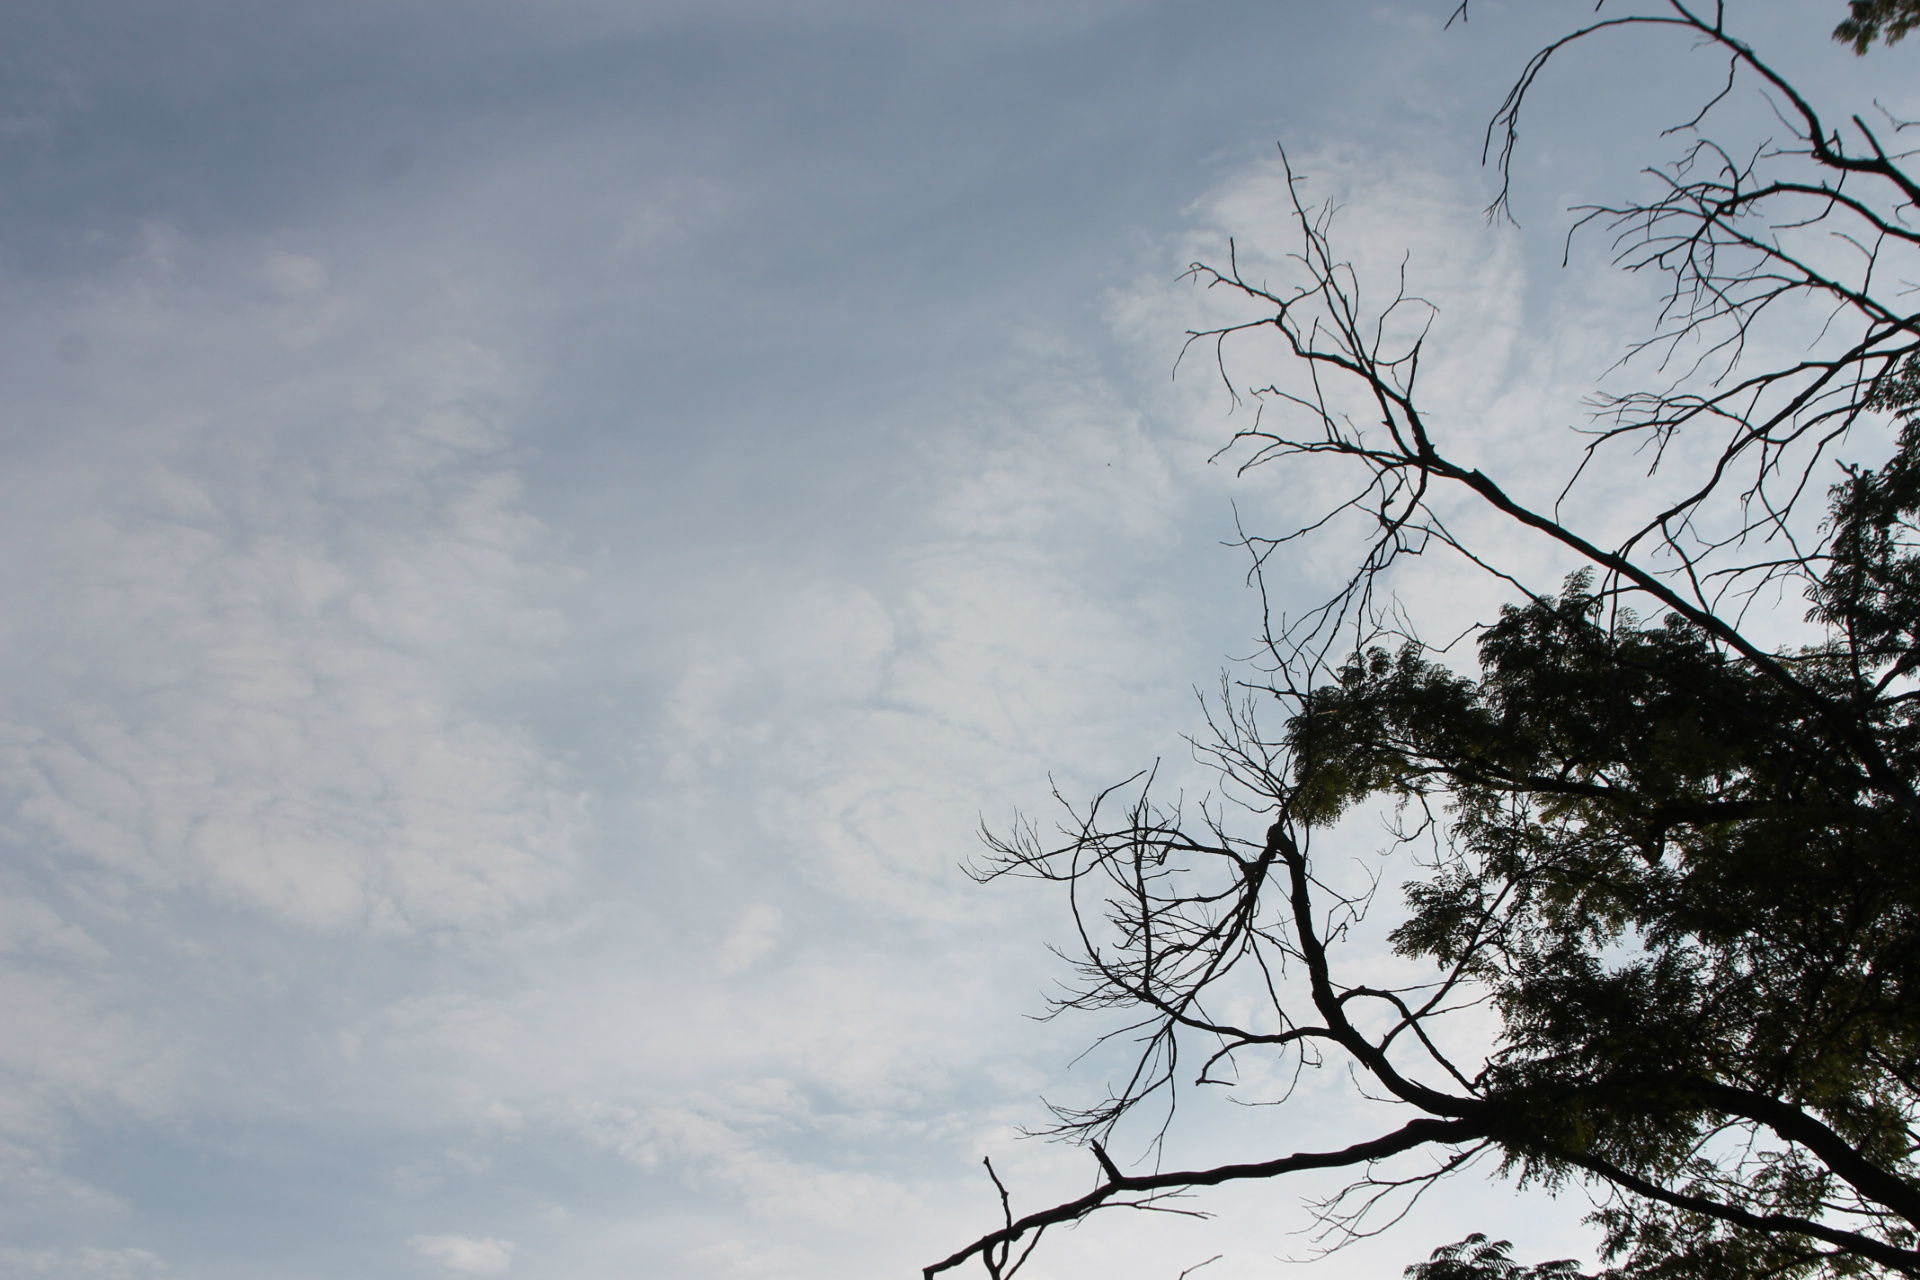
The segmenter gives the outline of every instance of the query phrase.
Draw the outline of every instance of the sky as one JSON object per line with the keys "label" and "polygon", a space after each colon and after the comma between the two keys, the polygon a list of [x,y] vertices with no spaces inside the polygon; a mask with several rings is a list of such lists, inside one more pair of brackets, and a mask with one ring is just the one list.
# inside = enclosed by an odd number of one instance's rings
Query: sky
{"label": "sky", "polygon": [[[996,1224],[986,1155],[1029,1209],[1089,1185],[1087,1153],[1020,1137],[1054,1099],[1097,1097],[1113,1059],[1075,1057],[1105,1026],[1033,1019],[1063,977],[1064,904],[1044,886],[972,883],[978,833],[1151,766],[1204,791],[1184,738],[1203,725],[1195,693],[1252,651],[1260,610],[1234,530],[1275,530],[1326,498],[1319,477],[1213,460],[1244,418],[1203,361],[1175,364],[1187,329],[1246,314],[1179,277],[1226,252],[1281,273],[1290,244],[1280,146],[1366,271],[1398,270],[1439,309],[1427,393],[1449,440],[1525,486],[1549,482],[1588,392],[1645,317],[1652,285],[1612,271],[1602,242],[1562,253],[1570,205],[1630,187],[1715,74],[1682,48],[1632,40],[1568,61],[1541,93],[1518,164],[1517,224],[1489,224],[1480,130],[1530,52],[1592,11],[1579,2],[1481,3],[1449,30],[1447,1],[389,0],[9,0],[0,73],[0,925],[0,1275],[121,1280],[313,1280],[483,1276],[708,1280],[909,1275]],[[1523,1258],[1589,1256],[1588,1202],[1473,1174],[1435,1193],[1393,1231],[1317,1261],[1303,1199],[1337,1183],[1262,1184],[1209,1195],[1214,1221],[1108,1215],[1050,1243],[1028,1275],[1168,1279],[1216,1254],[1206,1278],[1387,1275],[1473,1229],[1512,1239]],[[1859,60],[1823,39],[1838,14],[1787,1],[1729,5],[1734,24],[1817,92],[1920,116],[1907,46]],[[1330,1078],[1289,1109],[1191,1103],[1168,1159],[1246,1159],[1358,1138],[1380,1116]],[[1504,598],[1457,567],[1421,560],[1396,583],[1413,610],[1446,626]],[[1344,570],[1336,541],[1272,566],[1281,606],[1311,604]],[[1549,587],[1565,565],[1489,525],[1515,569]],[[1378,839],[1344,835],[1359,866]]]}

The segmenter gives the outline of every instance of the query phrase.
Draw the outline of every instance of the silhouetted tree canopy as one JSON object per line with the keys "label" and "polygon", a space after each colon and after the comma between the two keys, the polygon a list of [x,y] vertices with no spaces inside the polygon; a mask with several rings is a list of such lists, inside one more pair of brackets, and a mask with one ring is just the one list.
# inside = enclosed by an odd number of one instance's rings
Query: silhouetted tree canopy
{"label": "silhouetted tree canopy", "polygon": [[1507,1241],[1490,1241],[1483,1233],[1473,1233],[1460,1242],[1435,1249],[1427,1262],[1414,1264],[1404,1269],[1407,1280],[1585,1280],[1575,1260],[1563,1259],[1530,1266],[1521,1265],[1510,1257],[1511,1243]]}
{"label": "silhouetted tree canopy", "polygon": [[[1358,271],[1333,252],[1329,211],[1296,197],[1296,279],[1258,284],[1232,262],[1192,274],[1250,307],[1246,320],[1199,334],[1234,393],[1262,410],[1235,439],[1244,466],[1315,467],[1347,495],[1293,531],[1247,538],[1259,568],[1334,537],[1355,567],[1341,592],[1304,616],[1267,618],[1262,671],[1214,703],[1201,754],[1220,773],[1222,801],[1190,806],[1159,794],[1150,771],[1069,809],[1056,837],[1028,824],[993,838],[983,874],[1059,883],[1075,907],[1077,981],[1055,1009],[1117,1015],[1140,1046],[1131,1071],[1094,1107],[1056,1110],[1055,1135],[1088,1143],[1097,1182],[1083,1197],[1017,1216],[990,1233],[926,1271],[929,1276],[978,1258],[996,1279],[1016,1272],[1046,1229],[1119,1204],[1151,1209],[1202,1186],[1330,1167],[1353,1171],[1348,1190],[1320,1207],[1324,1225],[1349,1234],[1480,1157],[1512,1178],[1591,1193],[1610,1280],[1920,1275],[1920,387],[1920,190],[1891,143],[1900,122],[1834,125],[1711,12],[1673,2],[1656,13],[1602,17],[1536,54],[1493,120],[1487,140],[1505,175],[1529,91],[1558,51],[1626,27],[1661,29],[1721,55],[1737,87],[1716,93],[1648,197],[1580,211],[1587,230],[1610,229],[1621,267],[1665,279],[1664,304],[1628,357],[1643,386],[1594,396],[1599,418],[1578,437],[1561,499],[1541,506],[1461,458],[1429,422],[1417,377],[1432,310],[1404,291],[1368,311]],[[1213,1168],[1128,1173],[1106,1151],[1116,1124],[1181,1087],[1224,1085],[1257,1056],[1278,1080],[1336,1063],[1403,1114],[1337,1150],[1262,1152]],[[1315,838],[1351,809],[1399,814],[1394,844],[1412,860],[1389,942],[1420,976],[1394,986],[1349,974],[1345,951],[1372,895],[1339,893],[1315,866]],[[1429,646],[1390,602],[1388,577],[1410,557],[1452,551],[1520,591],[1479,634],[1472,663]],[[1503,546],[1460,536],[1445,505],[1463,497],[1582,566],[1550,590],[1528,590],[1499,565]],[[1577,1263],[1516,1264],[1505,1244],[1476,1234],[1407,1270],[1412,1280],[1580,1280]],[[1744,81],[1790,136],[1735,151],[1704,132]],[[1842,39],[1896,43],[1920,10],[1909,1],[1855,4]],[[1597,511],[1580,488],[1653,460],[1654,477]],[[1450,1028],[1468,1010],[1492,1011],[1498,1034],[1477,1049]]]}
{"label": "silhouetted tree canopy", "polygon": [[1920,0],[1849,0],[1850,15],[1834,31],[1834,38],[1853,45],[1857,53],[1864,54],[1875,40],[1883,40],[1889,45],[1897,43],[1920,22]]}

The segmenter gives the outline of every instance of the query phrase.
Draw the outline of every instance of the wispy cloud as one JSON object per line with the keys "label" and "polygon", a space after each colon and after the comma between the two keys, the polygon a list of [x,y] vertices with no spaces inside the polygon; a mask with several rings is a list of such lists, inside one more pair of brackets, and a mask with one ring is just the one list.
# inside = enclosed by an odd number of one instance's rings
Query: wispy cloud
{"label": "wispy cloud", "polygon": [[512,1242],[491,1237],[471,1238],[453,1235],[423,1235],[411,1238],[408,1243],[419,1257],[450,1272],[465,1275],[504,1275],[510,1268],[515,1248]]}
{"label": "wispy cloud", "polygon": [[[86,5],[42,4],[17,37],[27,74],[0,92],[0,147],[14,174],[0,219],[0,595],[0,1270],[29,1276],[312,1275],[817,1276],[908,1273],[999,1212],[977,1162],[990,1153],[1026,1199],[1086,1183],[1083,1153],[1015,1140],[1045,1093],[1100,1090],[1097,1060],[1066,1074],[1087,1026],[1028,1022],[1058,975],[1043,946],[1069,926],[1055,896],[966,880],[976,830],[1152,766],[1204,793],[1181,731],[1197,728],[1194,695],[1256,627],[1233,521],[1276,522],[1325,496],[1297,476],[1235,477],[1206,458],[1241,419],[1199,364],[1169,380],[1182,328],[1218,312],[1176,274],[1235,235],[1249,259],[1284,266],[1284,187],[1264,149],[1281,133],[1321,193],[1347,202],[1345,241],[1390,276],[1408,245],[1414,281],[1444,306],[1428,377],[1472,446],[1518,451],[1573,367],[1605,345],[1608,294],[1560,291],[1546,301],[1586,316],[1554,350],[1539,342],[1540,264],[1478,218],[1463,106],[1500,50],[1439,39],[1421,6],[1184,6],[1121,0],[1061,4],[657,3],[259,5],[240,1],[85,21]],[[1207,1253],[1106,1229],[1080,1233],[1059,1275],[1187,1266]],[[1271,1206],[1246,1217],[1243,1275],[1270,1269]],[[1316,588],[1331,561],[1276,564],[1290,591]],[[1206,1140],[1250,1141],[1244,1109]],[[1323,147],[1330,121],[1364,148]]]}

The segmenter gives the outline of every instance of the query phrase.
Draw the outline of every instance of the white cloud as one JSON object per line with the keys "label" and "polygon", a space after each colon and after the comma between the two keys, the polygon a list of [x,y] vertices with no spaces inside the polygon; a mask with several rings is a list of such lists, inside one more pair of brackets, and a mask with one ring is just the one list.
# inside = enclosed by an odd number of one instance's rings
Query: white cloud
{"label": "white cloud", "polygon": [[82,1215],[107,1215],[126,1210],[125,1201],[59,1168],[63,1144],[47,1120],[41,1098],[30,1097],[30,1091],[15,1087],[0,1095],[0,1127],[11,1135],[0,1139],[0,1190],[11,1204],[54,1221],[78,1211]]}
{"label": "white cloud", "polygon": [[499,1275],[507,1272],[511,1264],[515,1248],[514,1242],[490,1237],[473,1238],[454,1235],[420,1235],[409,1239],[408,1244],[420,1258],[451,1271],[467,1275]]}
{"label": "white cloud", "polygon": [[727,215],[733,197],[726,187],[709,179],[666,183],[658,189],[644,193],[631,210],[619,218],[613,249],[617,254],[626,255],[671,248],[695,232],[708,227]]}
{"label": "white cloud", "polygon": [[304,298],[320,292],[328,285],[328,274],[323,264],[314,258],[281,250],[275,250],[267,255],[262,271],[271,288],[285,298]]}
{"label": "white cloud", "polygon": [[914,1198],[899,1182],[861,1170],[830,1167],[823,1162],[796,1157],[781,1149],[784,1143],[823,1127],[804,1096],[786,1080],[743,1081],[721,1094],[693,1092],[675,1103],[645,1108],[605,1101],[575,1105],[567,1119],[586,1140],[645,1169],[671,1169],[689,1186],[721,1191],[758,1219],[845,1228],[873,1215],[909,1207]]}
{"label": "white cloud", "polygon": [[749,969],[769,954],[777,943],[783,916],[779,908],[766,904],[756,904],[744,910],[738,923],[722,942],[718,954],[718,967],[722,974],[737,974]]}
{"label": "white cloud", "polygon": [[[578,803],[524,731],[477,708],[473,699],[538,673],[537,649],[554,635],[555,615],[534,599],[569,575],[546,551],[544,530],[521,510],[517,475],[501,461],[517,376],[499,354],[456,340],[386,344],[382,333],[353,334],[366,317],[335,317],[330,338],[309,354],[241,311],[198,316],[240,353],[300,370],[278,390],[234,384],[153,396],[145,422],[122,407],[80,400],[98,416],[86,428],[114,446],[83,461],[107,505],[55,514],[36,563],[14,558],[7,575],[38,595],[32,622],[14,628],[0,657],[18,675],[0,719],[0,756],[12,781],[12,809],[26,832],[137,885],[210,895],[313,928],[400,931],[489,925],[543,899],[568,876]],[[188,299],[146,289],[99,308],[92,331],[142,330],[157,343],[155,311],[189,305]],[[318,262],[278,253],[268,273],[303,290],[325,284]],[[359,362],[331,369],[357,336]]]}
{"label": "white cloud", "polygon": [[44,1277],[48,1280],[150,1280],[172,1270],[160,1256],[139,1248],[113,1249],[92,1247],[36,1250],[0,1247],[0,1270],[14,1277]]}

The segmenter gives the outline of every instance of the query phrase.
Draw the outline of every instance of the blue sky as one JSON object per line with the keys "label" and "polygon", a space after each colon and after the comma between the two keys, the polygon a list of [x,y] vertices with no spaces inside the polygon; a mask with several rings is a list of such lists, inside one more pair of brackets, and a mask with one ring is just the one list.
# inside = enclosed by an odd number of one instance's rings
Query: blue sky
{"label": "blue sky", "polygon": [[[1102,1060],[1069,1065],[1096,1027],[1030,1022],[1053,975],[1062,904],[1043,893],[968,882],[975,827],[1123,777],[1159,757],[1183,771],[1195,700],[1258,624],[1232,522],[1274,525],[1316,500],[1312,478],[1208,464],[1235,424],[1204,370],[1170,377],[1183,331],[1218,311],[1176,276],[1234,236],[1256,261],[1287,250],[1276,142],[1343,214],[1342,241],[1366,264],[1408,268],[1442,310],[1431,389],[1453,438],[1527,476],[1634,325],[1648,294],[1588,251],[1559,266],[1565,207],[1630,181],[1702,74],[1673,49],[1572,62],[1542,98],[1521,168],[1520,228],[1486,225],[1478,132],[1526,55],[1589,7],[1487,4],[1444,34],[1447,3],[797,0],[791,3],[414,0],[327,4],[14,2],[0,86],[0,588],[11,605],[0,638],[0,1274],[306,1280],[449,1276],[731,1278],[907,1275],[991,1224],[985,1153],[1035,1205],[1089,1177],[1084,1154],[1015,1139],[1051,1097],[1098,1090]],[[1217,1223],[1105,1220],[1062,1240],[1036,1276],[1171,1276],[1217,1252],[1212,1279],[1275,1274],[1309,1252],[1295,1186],[1217,1195]],[[1386,1274],[1473,1228],[1515,1238],[1526,1257],[1582,1253],[1584,1201],[1463,1182],[1386,1237],[1317,1263],[1321,1274]],[[1835,15],[1787,3],[1736,6],[1741,26],[1815,87],[1916,114],[1907,47],[1860,62],[1822,39]],[[1195,1107],[1181,1156],[1239,1158],[1367,1124],[1334,1081],[1289,1116]],[[1498,595],[1425,563],[1400,585],[1412,604],[1469,616]],[[1275,574],[1285,600],[1306,600],[1338,570],[1337,547]],[[1551,580],[1551,557],[1515,544],[1514,562]]]}

